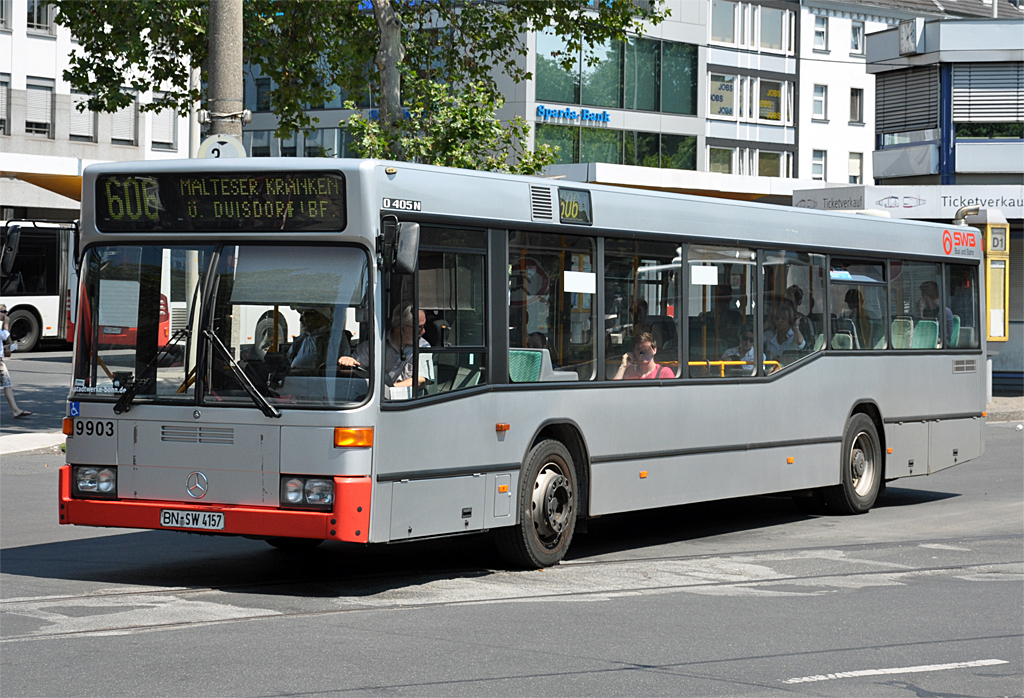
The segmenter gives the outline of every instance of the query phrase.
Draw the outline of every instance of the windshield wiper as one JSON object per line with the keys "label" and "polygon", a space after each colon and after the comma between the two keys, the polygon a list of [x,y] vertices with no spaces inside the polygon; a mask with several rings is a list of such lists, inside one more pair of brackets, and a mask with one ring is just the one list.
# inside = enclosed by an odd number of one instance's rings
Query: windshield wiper
{"label": "windshield wiper", "polygon": [[154,356],[146,365],[143,370],[119,398],[113,408],[114,414],[121,414],[130,411],[132,401],[140,389],[150,379],[150,374],[154,372],[160,360],[165,357],[174,346],[184,337],[191,337],[191,329],[186,327],[176,330],[166,344],[158,350]]}
{"label": "windshield wiper", "polygon": [[237,363],[227,348],[215,333],[210,330],[203,330],[203,334],[227,361],[236,377],[253,401],[267,417],[280,418],[282,413],[268,402],[264,396],[257,390],[255,386]]}

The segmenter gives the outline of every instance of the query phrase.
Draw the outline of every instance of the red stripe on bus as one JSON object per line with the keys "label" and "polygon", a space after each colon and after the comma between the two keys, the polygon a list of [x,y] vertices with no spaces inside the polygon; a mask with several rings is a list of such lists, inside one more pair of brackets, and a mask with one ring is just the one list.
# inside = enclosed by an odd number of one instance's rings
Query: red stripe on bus
{"label": "red stripe on bus", "polygon": [[334,516],[337,525],[332,527],[332,538],[345,541],[366,543],[368,539],[369,518],[372,484],[370,477],[335,477],[335,503]]}
{"label": "red stripe on bus", "polygon": [[[329,523],[336,515],[331,512],[297,511],[249,506],[227,505],[197,506],[189,503],[115,500],[111,501],[76,499],[70,498],[70,466],[66,465],[60,468],[60,523],[96,526],[146,529],[189,530],[193,529],[170,529],[160,525],[160,513],[164,508],[185,511],[215,511],[225,514],[224,533],[245,535],[349,540],[366,543],[367,537],[365,528],[360,537],[330,536],[330,530],[343,531]],[[368,515],[369,495],[364,510]]]}

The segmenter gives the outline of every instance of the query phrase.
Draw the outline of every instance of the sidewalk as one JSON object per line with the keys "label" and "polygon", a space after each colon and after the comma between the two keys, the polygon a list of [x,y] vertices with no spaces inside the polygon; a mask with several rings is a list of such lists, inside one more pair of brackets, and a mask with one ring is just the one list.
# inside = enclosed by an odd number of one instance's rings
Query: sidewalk
{"label": "sidewalk", "polygon": [[58,431],[23,433],[0,436],[0,455],[4,455],[22,452],[31,451],[58,446],[63,443],[66,437],[62,432]]}
{"label": "sidewalk", "polygon": [[994,397],[992,402],[987,405],[987,422],[1024,421],[1024,396],[1016,396],[1014,397]]}

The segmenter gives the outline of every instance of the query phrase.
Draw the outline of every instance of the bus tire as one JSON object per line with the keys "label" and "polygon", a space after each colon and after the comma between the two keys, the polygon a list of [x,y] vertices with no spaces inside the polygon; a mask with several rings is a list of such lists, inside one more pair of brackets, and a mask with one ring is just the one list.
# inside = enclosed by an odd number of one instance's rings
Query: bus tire
{"label": "bus tire", "polygon": [[38,344],[41,334],[41,327],[39,319],[32,311],[22,308],[14,311],[9,315],[11,339],[18,343],[18,351],[31,352]]}
{"label": "bus tire", "polygon": [[557,564],[565,555],[575,530],[577,514],[577,481],[572,457],[566,447],[559,441],[549,439],[537,444],[528,454],[520,477],[517,508],[518,520],[516,525],[495,531],[499,550],[507,562],[517,567],[537,569]]}
{"label": "bus tire", "polygon": [[[254,342],[256,351],[261,361],[270,347],[273,340],[273,316],[267,315],[258,320],[255,330]],[[279,318],[278,323],[278,337],[279,343],[287,342],[287,324],[283,318]]]}
{"label": "bus tire", "polygon": [[844,432],[841,455],[841,483],[824,491],[829,513],[850,514],[860,514],[869,511],[877,499],[883,474],[882,469],[882,455],[879,437],[873,419],[862,413],[856,413],[849,419]]}
{"label": "bus tire", "polygon": [[297,552],[311,550],[317,547],[324,542],[323,539],[300,538],[278,537],[272,537],[265,540],[268,544],[278,549],[291,552]]}

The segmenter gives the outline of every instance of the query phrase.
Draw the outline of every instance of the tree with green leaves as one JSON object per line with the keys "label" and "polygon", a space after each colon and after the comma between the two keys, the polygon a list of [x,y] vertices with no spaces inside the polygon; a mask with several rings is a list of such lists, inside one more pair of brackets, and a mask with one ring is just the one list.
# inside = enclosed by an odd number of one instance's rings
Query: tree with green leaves
{"label": "tree with green leaves", "polygon": [[[517,82],[532,77],[525,67],[525,33],[550,27],[563,41],[564,49],[545,58],[568,68],[575,64],[581,51],[588,66],[599,62],[594,48],[660,22],[668,13],[657,4],[627,0],[372,0],[300,0],[244,0],[243,60],[273,81],[268,104],[279,120],[278,136],[315,129],[317,120],[307,114],[307,106],[332,100],[336,86],[348,95],[370,94],[380,108],[380,137],[389,143],[390,155],[402,157],[401,138],[409,139],[410,128],[395,127],[403,118],[403,105],[432,104],[439,98],[435,85],[448,85],[449,98],[462,90],[476,90],[468,103],[480,104],[481,91],[489,93],[490,103],[500,95],[494,74],[503,74]],[[96,111],[114,111],[131,103],[123,88],[157,93],[154,103],[141,106],[143,110],[175,109],[186,112],[201,95],[189,86],[190,70],[206,63],[208,23],[206,0],[52,0],[59,10],[56,21],[70,29],[80,44],[64,76],[74,90],[90,95],[86,107]]]}

